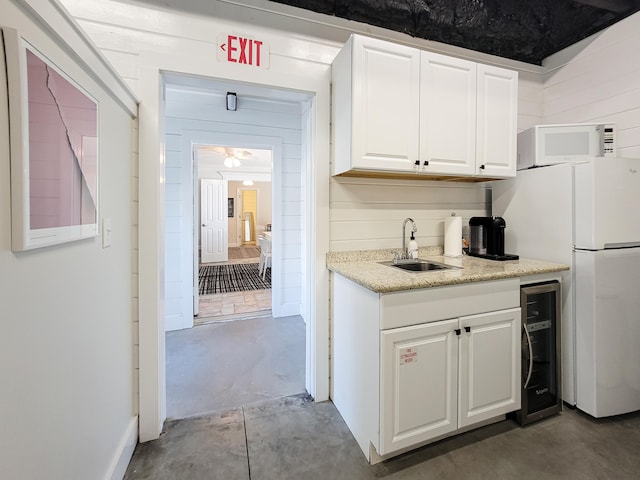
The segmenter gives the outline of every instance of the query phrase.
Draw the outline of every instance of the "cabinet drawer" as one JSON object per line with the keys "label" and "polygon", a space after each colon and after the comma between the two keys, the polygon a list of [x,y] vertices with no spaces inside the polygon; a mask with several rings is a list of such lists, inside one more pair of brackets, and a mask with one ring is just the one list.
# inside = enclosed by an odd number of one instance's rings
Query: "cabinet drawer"
{"label": "cabinet drawer", "polygon": [[520,284],[518,278],[494,281],[482,282],[389,293],[381,295],[380,329],[384,330],[459,317],[493,311],[519,307],[520,301]]}

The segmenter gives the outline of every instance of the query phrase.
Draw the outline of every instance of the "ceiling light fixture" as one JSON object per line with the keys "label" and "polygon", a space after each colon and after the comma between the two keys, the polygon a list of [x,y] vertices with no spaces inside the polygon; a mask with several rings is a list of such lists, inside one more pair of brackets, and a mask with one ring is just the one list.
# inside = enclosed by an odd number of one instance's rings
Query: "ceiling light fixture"
{"label": "ceiling light fixture", "polygon": [[223,163],[226,168],[239,167],[241,166],[241,163],[237,157],[230,155],[225,158],[225,159]]}
{"label": "ceiling light fixture", "polygon": [[244,186],[253,186],[254,182],[251,180],[244,180],[243,183]]}

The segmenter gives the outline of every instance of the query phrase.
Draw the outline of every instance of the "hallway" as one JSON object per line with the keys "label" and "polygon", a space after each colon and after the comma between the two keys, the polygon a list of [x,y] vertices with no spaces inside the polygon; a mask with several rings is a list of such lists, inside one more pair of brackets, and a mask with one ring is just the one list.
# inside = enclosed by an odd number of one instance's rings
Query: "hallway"
{"label": "hallway", "polygon": [[275,319],[267,316],[262,317],[202,325],[189,329],[167,332],[166,339],[167,419],[179,419],[242,406],[256,402],[305,392],[305,325],[300,315]]}

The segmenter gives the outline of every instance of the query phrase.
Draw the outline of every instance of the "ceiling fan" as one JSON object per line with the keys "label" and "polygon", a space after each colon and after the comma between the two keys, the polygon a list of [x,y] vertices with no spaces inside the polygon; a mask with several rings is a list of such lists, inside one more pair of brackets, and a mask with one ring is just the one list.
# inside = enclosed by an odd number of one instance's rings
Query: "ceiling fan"
{"label": "ceiling fan", "polygon": [[241,166],[240,160],[248,158],[252,153],[246,150],[245,150],[228,147],[213,147],[212,151],[225,155],[224,166],[228,168],[237,167]]}

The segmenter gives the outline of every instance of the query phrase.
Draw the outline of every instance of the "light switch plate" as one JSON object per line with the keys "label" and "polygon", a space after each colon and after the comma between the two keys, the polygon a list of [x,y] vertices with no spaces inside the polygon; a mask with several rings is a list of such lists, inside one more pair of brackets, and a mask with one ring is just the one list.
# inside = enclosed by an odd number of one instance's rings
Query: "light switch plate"
{"label": "light switch plate", "polygon": [[104,218],[102,224],[102,247],[105,248],[111,246],[111,239],[112,231],[111,218]]}

